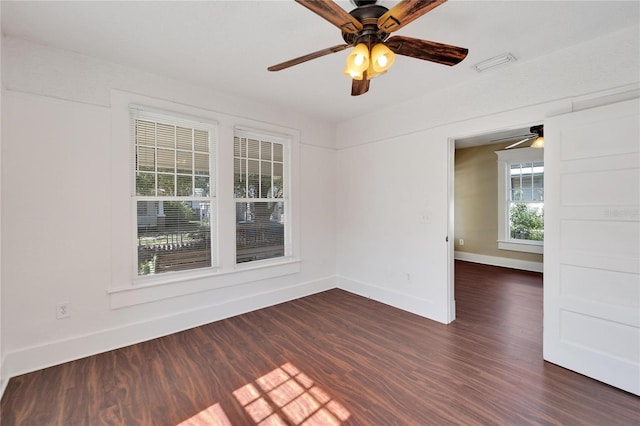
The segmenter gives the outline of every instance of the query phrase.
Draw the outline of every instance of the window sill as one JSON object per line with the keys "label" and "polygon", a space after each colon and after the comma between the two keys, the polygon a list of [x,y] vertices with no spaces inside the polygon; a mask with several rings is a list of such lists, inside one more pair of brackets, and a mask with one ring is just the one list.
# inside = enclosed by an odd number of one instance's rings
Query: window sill
{"label": "window sill", "polygon": [[498,248],[502,250],[506,250],[524,252],[532,253],[543,254],[544,247],[543,242],[525,241],[516,241],[512,240],[508,241],[504,241],[498,240]]}
{"label": "window sill", "polygon": [[257,265],[248,265],[232,270],[217,270],[213,268],[205,272],[182,274],[177,274],[165,277],[145,277],[137,280],[133,286],[114,288],[109,289],[111,309],[117,309],[161,300],[196,293],[272,278],[294,274],[300,272],[301,259],[288,259],[278,262],[261,263]]}

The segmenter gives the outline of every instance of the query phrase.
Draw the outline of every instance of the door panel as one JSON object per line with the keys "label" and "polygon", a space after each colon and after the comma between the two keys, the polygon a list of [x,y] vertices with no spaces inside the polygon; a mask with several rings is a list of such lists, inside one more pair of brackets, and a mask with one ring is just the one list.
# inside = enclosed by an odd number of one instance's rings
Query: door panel
{"label": "door panel", "polygon": [[[567,173],[563,174],[561,183],[562,201],[564,206],[586,206],[603,205],[618,205],[637,204],[640,196],[640,172],[636,169],[622,169],[622,170],[598,172],[592,172],[587,174],[581,173]],[[625,182],[625,185],[619,185],[618,182]]]}
{"label": "door panel", "polygon": [[633,393],[640,395],[640,152],[640,101],[634,100],[555,117],[545,121],[545,195],[544,328],[544,359]]}

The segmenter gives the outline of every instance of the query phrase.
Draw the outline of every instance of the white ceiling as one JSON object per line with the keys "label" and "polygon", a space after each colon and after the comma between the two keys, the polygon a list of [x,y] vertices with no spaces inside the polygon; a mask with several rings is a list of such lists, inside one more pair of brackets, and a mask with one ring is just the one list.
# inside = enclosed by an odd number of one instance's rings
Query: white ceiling
{"label": "white ceiling", "polygon": [[[475,63],[509,51],[523,63],[539,56],[638,23],[640,1],[448,1],[395,33],[465,47],[471,52],[458,66],[450,67],[400,56],[388,73],[373,80],[369,92],[359,97],[350,97],[351,82],[342,73],[347,51],[336,53],[278,72],[267,72],[268,66],[343,42],[338,29],[302,6],[290,0],[260,0],[256,1],[141,1],[76,1],[64,2],[2,1],[2,30],[4,34],[73,51],[215,89],[221,92],[297,110],[329,122],[338,122],[433,91],[484,77],[473,69]],[[391,9],[398,1],[383,0],[378,3]],[[348,1],[340,0],[339,4],[348,11],[354,8]],[[513,65],[507,65],[484,73],[498,73]]]}

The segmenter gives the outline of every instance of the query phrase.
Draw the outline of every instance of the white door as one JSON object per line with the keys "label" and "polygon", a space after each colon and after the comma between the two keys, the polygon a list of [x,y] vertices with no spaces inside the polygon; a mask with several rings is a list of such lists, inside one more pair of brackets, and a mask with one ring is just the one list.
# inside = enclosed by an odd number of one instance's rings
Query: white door
{"label": "white door", "polygon": [[640,216],[639,210],[640,188],[640,103],[637,99],[564,115],[545,120],[545,197],[544,302],[544,359],[551,362],[640,396]]}

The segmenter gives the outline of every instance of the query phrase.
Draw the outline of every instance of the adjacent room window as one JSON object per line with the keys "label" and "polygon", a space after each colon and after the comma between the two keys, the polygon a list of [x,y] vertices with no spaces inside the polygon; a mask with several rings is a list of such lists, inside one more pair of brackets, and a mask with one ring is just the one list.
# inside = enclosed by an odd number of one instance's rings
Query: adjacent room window
{"label": "adjacent room window", "polygon": [[544,201],[543,194],[544,162],[523,162],[510,164],[509,171],[510,194],[509,213],[509,238],[518,240],[544,241]]}
{"label": "adjacent room window", "polygon": [[544,172],[543,149],[529,148],[506,150],[495,152],[498,156],[499,188],[499,227],[498,244],[501,249],[541,253],[544,236]]}
{"label": "adjacent room window", "polygon": [[234,190],[236,214],[236,264],[290,256],[289,237],[289,200],[288,177],[290,140],[286,138],[247,130],[236,129],[234,136]]}
{"label": "adjacent room window", "polygon": [[131,119],[135,153],[134,158],[135,181],[134,188],[137,223],[136,237],[138,274],[140,276],[205,268],[214,266],[215,215],[215,191],[214,152],[215,124],[147,111],[140,108],[131,108]]}

